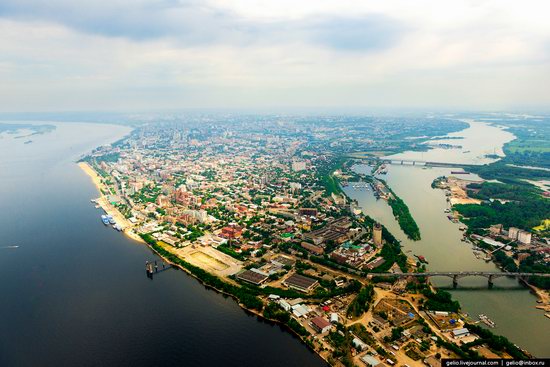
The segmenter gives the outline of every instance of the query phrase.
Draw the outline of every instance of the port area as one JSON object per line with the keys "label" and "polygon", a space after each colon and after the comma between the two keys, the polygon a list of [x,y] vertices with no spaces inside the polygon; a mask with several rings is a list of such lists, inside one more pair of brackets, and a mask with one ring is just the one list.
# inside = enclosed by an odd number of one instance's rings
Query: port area
{"label": "port area", "polygon": [[98,205],[105,213],[113,218],[116,223],[126,235],[134,240],[143,243],[144,241],[132,229],[133,225],[123,214],[119,212],[113,204],[109,202],[108,197],[102,193],[104,192],[108,192],[108,187],[102,182],[101,178],[89,164],[85,162],[79,162],[78,165],[90,178],[100,193],[100,197],[91,201]]}
{"label": "port area", "polygon": [[94,201],[96,203],[104,210],[106,214],[112,216],[116,223],[121,227],[122,231],[126,231],[131,229],[132,225],[108,200],[108,198],[103,195]]}

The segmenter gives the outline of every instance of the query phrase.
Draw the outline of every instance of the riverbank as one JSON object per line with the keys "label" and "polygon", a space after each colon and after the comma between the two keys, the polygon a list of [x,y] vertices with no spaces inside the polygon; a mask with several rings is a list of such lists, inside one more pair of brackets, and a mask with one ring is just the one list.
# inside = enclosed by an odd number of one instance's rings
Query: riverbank
{"label": "riverbank", "polygon": [[125,217],[115,206],[110,203],[104,192],[108,192],[107,186],[103,183],[100,175],[86,162],[79,162],[78,165],[91,179],[98,191],[100,196],[95,202],[104,210],[106,214],[113,216],[117,224],[119,224],[122,228],[122,232],[131,239],[141,243],[145,243],[139,235],[133,231],[133,224],[128,220]]}
{"label": "riverbank", "polygon": [[[443,189],[447,197],[447,201],[450,205],[451,215],[447,216],[455,221],[463,217],[457,210],[453,210],[454,204],[471,204],[480,205],[483,200],[469,197],[467,190],[467,186],[472,183],[476,184],[480,187],[479,183],[487,182],[483,180],[467,180],[448,175],[450,176],[440,176],[433,180],[432,184],[432,188]],[[485,248],[481,243],[482,238],[471,234],[472,228],[468,226],[467,221],[461,220],[461,230],[468,230],[463,235],[462,241],[473,245],[473,253],[476,254],[476,258],[480,258],[478,255],[480,249],[485,255],[484,261],[494,264],[502,271],[513,271],[515,270],[505,269],[505,263],[494,256],[495,251],[495,247],[485,244]],[[537,297],[537,303],[534,308],[542,310],[546,312],[550,312],[550,296],[547,291],[532,284],[527,281],[523,281],[518,283],[531,291],[531,293]],[[481,188],[473,188],[472,191],[479,191]],[[512,256],[508,254],[504,257],[510,259]],[[519,263],[514,262],[514,265],[519,265]],[[503,248],[506,244],[502,242]],[[501,253],[505,253],[503,249]]]}
{"label": "riverbank", "polygon": [[[179,257],[161,250],[167,250],[167,246],[164,246],[165,242],[158,242],[144,234],[143,238],[148,242],[151,240],[151,246],[159,247],[159,252],[165,252],[162,256],[182,266],[191,272],[198,279],[206,285],[220,291],[226,292],[237,299],[239,303],[243,305],[245,309],[251,312],[257,311],[260,312],[264,306],[266,298],[265,297],[272,293],[276,295],[280,295],[277,291],[269,288],[252,287],[248,285],[240,287],[228,284],[217,278],[208,272],[208,268],[194,266]],[[144,226],[146,226],[146,221],[151,223],[150,230],[143,230],[143,232],[159,232],[158,227],[170,221],[163,218],[159,218],[157,214],[164,214],[164,209],[160,208],[155,209],[152,204],[150,210],[142,210],[142,205],[137,205],[132,209],[137,212],[141,210]],[[114,194],[118,192],[118,183],[114,180],[107,180],[109,172],[118,168],[121,163],[113,163],[110,167],[113,170],[109,170],[109,165],[106,162],[106,166],[100,165],[105,168],[105,171],[97,167],[98,172],[106,177],[102,182],[108,185],[110,189],[109,191]],[[157,194],[160,189],[159,184],[152,187],[146,187],[142,196],[144,198],[135,202],[157,202],[158,196]],[[388,255],[391,255],[390,259],[394,259],[395,257],[404,258],[400,248],[397,244],[394,250]],[[213,192],[212,187],[205,187],[201,195],[205,195],[201,199],[207,198]],[[275,236],[279,234],[278,227],[268,233],[269,236]],[[294,295],[287,297],[290,292],[281,289],[280,292],[285,294],[285,298],[298,298]],[[335,213],[347,215],[347,206],[344,209]],[[136,170],[133,177],[140,177],[141,173]],[[156,175],[152,173],[151,178],[155,184]],[[213,182],[218,182],[214,176],[209,179]],[[310,337],[305,337],[308,343],[312,341]],[[388,266],[392,265],[394,261],[388,261]],[[305,334],[299,328],[297,333]],[[161,220],[157,221],[151,220],[154,217]],[[290,328],[294,327],[293,323],[289,323]],[[304,321],[303,326],[309,327]],[[159,202],[166,198],[159,198]],[[171,194],[168,200],[172,200]],[[168,243],[169,238],[165,237]],[[194,233],[197,230],[192,229]],[[386,249],[386,245],[382,250]],[[328,208],[332,211],[334,209]],[[252,212],[256,212],[254,209]],[[132,177],[130,174],[128,176]]]}
{"label": "riverbank", "polygon": [[[78,165],[91,179],[100,194],[100,198],[96,200],[97,204],[108,214],[113,216],[117,222],[123,226],[123,232],[132,239],[144,244],[167,263],[178,268],[199,281],[204,286],[214,290],[219,293],[233,298],[241,308],[247,312],[256,316],[263,320],[281,325],[295,336],[299,338],[301,342],[318,355],[325,362],[330,365],[327,359],[328,355],[323,355],[309,345],[308,340],[287,324],[275,319],[271,319],[264,316],[262,312],[251,307],[247,307],[244,303],[241,302],[238,296],[221,288],[207,282],[188,268],[196,268],[206,273],[204,270],[188,263],[176,254],[169,252],[157,244],[150,243],[142,238],[142,237],[132,230],[132,225],[108,200],[104,192],[108,192],[108,189],[102,181],[101,176],[94,170],[92,166],[85,162],[79,162]],[[230,287],[235,285],[230,284],[220,279],[218,280]],[[176,257],[178,261],[174,261],[170,257],[172,256]],[[181,264],[186,263],[188,267]]]}
{"label": "riverbank", "polygon": [[538,304],[535,307],[546,312],[550,312],[550,293],[546,290],[537,287],[525,282],[524,284],[535,294],[538,300],[537,301]]}
{"label": "riverbank", "polygon": [[[286,330],[290,332],[312,351],[316,353],[319,357],[329,365],[327,356],[320,353],[308,344],[307,339],[289,326],[281,321],[265,317],[262,312],[247,306],[239,300],[238,296],[206,282],[186,267],[179,262],[186,262],[175,254],[169,252],[157,245],[152,244],[146,241],[140,236],[132,230],[132,225],[108,200],[104,192],[108,192],[108,189],[101,180],[101,176],[86,162],[79,162],[78,165],[91,179],[101,196],[96,201],[99,206],[108,214],[113,216],[117,223],[121,224],[124,234],[134,240],[144,244],[167,263],[178,268],[194,278],[206,287],[210,288],[223,295],[233,298],[242,309],[246,312],[254,315],[265,321],[278,324],[284,326]],[[175,256],[181,261],[172,261],[169,255]],[[230,286],[232,284],[226,283]]]}
{"label": "riverbank", "polygon": [[[307,338],[310,335],[303,336],[295,330],[289,325],[276,319],[267,318],[261,311],[251,307],[247,307],[239,298],[239,296],[213,284],[200,277],[197,273],[198,270],[202,273],[209,274],[212,278],[217,280],[221,284],[228,287],[235,287],[235,285],[228,283],[196,266],[188,263],[176,255],[168,251],[153,240],[147,240],[143,239],[143,242],[156,254],[169,264],[180,269],[197,280],[206,287],[214,290],[219,293],[233,298],[243,310],[256,316],[262,320],[278,324],[284,326],[286,330],[290,332],[295,336],[312,351],[314,352],[329,365],[328,355],[324,355],[309,344]],[[171,257],[176,257],[176,261]],[[251,297],[257,297],[252,295],[251,295]]]}
{"label": "riverbank", "polygon": [[[174,268],[161,273],[152,281],[144,275],[144,263],[158,258],[148,248],[100,222],[103,211],[89,200],[100,197],[90,178],[76,163],[84,154],[119,139],[131,131],[128,127],[89,123],[60,123],[56,130],[33,138],[34,143],[26,145],[14,135],[4,134],[0,144],[2,171],[0,180],[4,245],[19,245],[17,249],[0,250],[3,263],[2,301],[0,306],[3,329],[0,333],[3,351],[0,355],[0,366],[12,366],[69,365],[93,365],[118,366],[122,363],[136,367],[192,365],[263,365],[272,367],[286,365],[323,367],[327,365],[283,328],[259,320],[246,313],[231,299],[216,292],[207,290],[197,281]],[[235,345],[247,345],[246,353],[235,353]]]}
{"label": "riverbank", "polygon": [[[410,208],[422,232],[422,240],[415,242],[411,241],[399,231],[399,227],[386,205],[375,200],[371,192],[346,188],[348,195],[357,200],[359,206],[367,214],[383,224],[401,240],[405,253],[419,253],[429,259],[429,270],[480,271],[496,271],[495,264],[476,257],[467,241],[463,241],[464,226],[449,220],[450,204],[444,192],[439,190],[432,190],[428,187],[436,178],[452,176],[452,169],[443,167],[426,168],[391,165],[385,179],[400,195]],[[548,356],[548,350],[542,341],[548,338],[547,320],[536,307],[534,293],[526,289],[520,289],[515,279],[503,277],[496,280],[496,290],[484,290],[486,283],[483,279],[465,278],[460,281],[458,290],[450,290],[454,298],[460,301],[465,311],[472,315],[487,314],[498,326],[497,332],[507,337],[537,356]],[[512,138],[494,128],[474,124],[466,131],[460,132],[472,153],[467,154],[451,150],[445,151],[433,150],[422,155],[412,152],[406,152],[399,156],[403,159],[433,161],[444,161],[468,164],[481,164],[485,162],[481,157],[487,152],[491,152]],[[436,286],[445,287],[451,286],[447,280],[435,278],[433,281]],[[461,175],[458,179],[470,180],[471,175]],[[478,139],[483,135],[485,140]]]}
{"label": "riverbank", "polygon": [[469,180],[461,179],[451,175],[447,176],[437,177],[432,183],[432,188],[436,188],[444,190],[448,201],[451,207],[456,204],[480,204],[481,200],[469,197],[467,191],[467,186],[471,183],[479,183],[480,181]]}
{"label": "riverbank", "polygon": [[469,197],[467,193],[467,185],[474,182],[479,182],[475,181],[460,179],[450,175],[447,179],[448,189],[451,195],[449,201],[450,199],[450,205],[452,206],[456,204],[480,204],[481,200]]}

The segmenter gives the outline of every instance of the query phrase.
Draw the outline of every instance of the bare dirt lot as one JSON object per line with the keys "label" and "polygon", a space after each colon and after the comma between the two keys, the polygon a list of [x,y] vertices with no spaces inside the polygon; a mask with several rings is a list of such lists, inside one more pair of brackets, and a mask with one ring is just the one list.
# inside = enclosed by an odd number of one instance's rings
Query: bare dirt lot
{"label": "bare dirt lot", "polygon": [[190,245],[183,248],[176,249],[170,246],[166,246],[166,249],[176,254],[186,261],[207,271],[222,277],[226,277],[234,274],[238,272],[242,269],[242,262],[209,246]]}

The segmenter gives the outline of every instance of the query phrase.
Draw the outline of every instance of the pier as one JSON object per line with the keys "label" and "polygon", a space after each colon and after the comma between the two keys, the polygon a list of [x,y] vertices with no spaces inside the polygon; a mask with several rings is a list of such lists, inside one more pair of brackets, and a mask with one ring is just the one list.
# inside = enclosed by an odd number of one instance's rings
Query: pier
{"label": "pier", "polygon": [[517,279],[525,281],[528,278],[534,276],[544,277],[546,278],[550,277],[550,273],[537,273],[515,272],[494,272],[472,271],[465,271],[461,272],[436,272],[414,273],[366,273],[371,276],[407,278],[408,277],[426,277],[443,276],[451,278],[453,282],[453,288],[458,287],[458,279],[469,276],[479,276],[487,278],[489,287],[492,288],[494,279],[501,277],[513,277]]}
{"label": "pier", "polygon": [[160,262],[160,266],[161,268],[159,270],[159,265],[157,260],[153,261],[146,261],[145,266],[146,273],[147,277],[151,279],[153,278],[153,274],[162,272],[171,268],[171,266],[167,266],[167,264],[163,262]]}

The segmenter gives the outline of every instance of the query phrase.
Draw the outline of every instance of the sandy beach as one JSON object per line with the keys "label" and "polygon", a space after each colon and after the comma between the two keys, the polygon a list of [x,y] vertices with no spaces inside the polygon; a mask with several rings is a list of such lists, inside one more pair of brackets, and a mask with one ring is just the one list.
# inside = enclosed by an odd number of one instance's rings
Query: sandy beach
{"label": "sandy beach", "polygon": [[464,180],[460,179],[450,175],[447,179],[448,188],[451,193],[450,202],[451,205],[460,204],[480,204],[480,200],[469,197],[466,191],[466,186],[474,181]]}
{"label": "sandy beach", "polygon": [[108,191],[108,188],[103,183],[100,176],[97,173],[87,162],[79,162],[78,165],[91,179],[98,190],[100,196],[97,200],[97,204],[109,215],[112,215],[118,225],[119,224],[122,228],[123,232],[130,238],[139,242],[144,243],[141,237],[133,231],[133,226],[131,222],[127,220],[123,214],[118,211],[116,207],[111,204],[108,199],[103,193]]}
{"label": "sandy beach", "polygon": [[528,285],[529,288],[534,292],[538,299],[538,303],[535,307],[539,309],[543,310],[547,312],[550,312],[550,293],[546,290],[538,288],[532,285]]}

